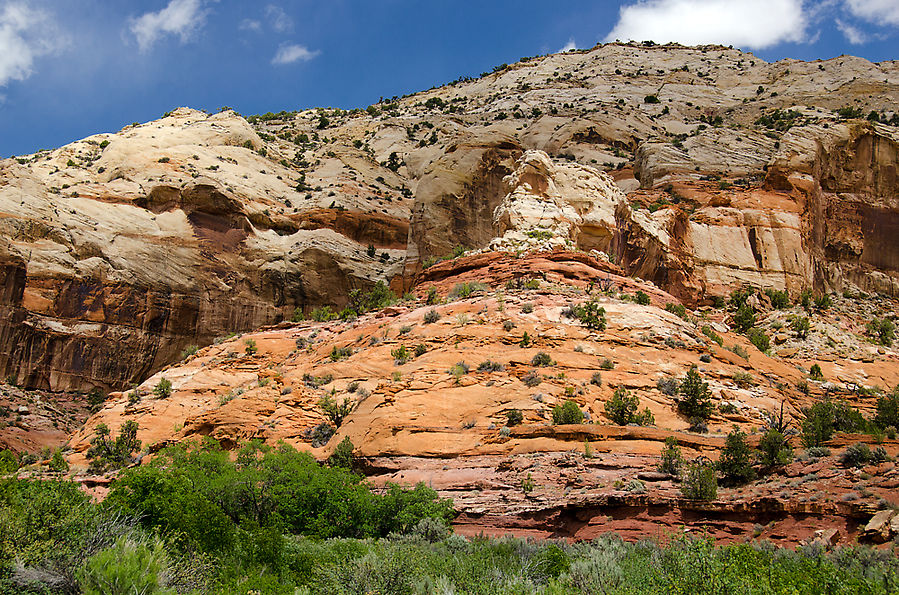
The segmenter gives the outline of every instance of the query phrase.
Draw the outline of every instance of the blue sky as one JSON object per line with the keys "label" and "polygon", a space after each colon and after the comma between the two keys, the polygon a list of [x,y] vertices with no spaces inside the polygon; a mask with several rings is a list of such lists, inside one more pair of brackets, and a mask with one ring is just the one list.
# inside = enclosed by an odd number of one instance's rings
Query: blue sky
{"label": "blue sky", "polygon": [[0,153],[2,157],[55,147],[97,132],[115,131],[132,122],[152,120],[176,106],[213,110],[226,105],[246,114],[321,106],[348,108],[366,106],[384,97],[430,88],[464,75],[476,76],[498,64],[574,46],[584,49],[604,40],[624,39],[732,44],[770,61],[785,58],[815,59],[853,53],[873,61],[899,59],[899,0],[567,0],[563,2],[488,0],[278,0],[255,2],[227,0],[0,0]]}

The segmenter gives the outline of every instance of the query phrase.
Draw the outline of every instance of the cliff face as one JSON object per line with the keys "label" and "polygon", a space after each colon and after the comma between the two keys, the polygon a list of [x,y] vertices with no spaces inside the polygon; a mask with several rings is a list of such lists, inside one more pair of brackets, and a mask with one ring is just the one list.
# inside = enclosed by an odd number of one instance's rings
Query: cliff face
{"label": "cliff face", "polygon": [[297,308],[345,304],[348,292],[385,279],[398,291],[410,288],[423,267],[457,248],[523,250],[552,246],[601,251],[625,272],[650,281],[687,303],[697,303],[744,283],[776,288],[899,292],[896,98],[899,94],[899,65],[844,57],[813,63],[786,61],[768,64],[750,54],[719,47],[608,45],[591,50],[527,59],[484,76],[373,106],[368,111],[310,110],[244,118],[230,111],[209,115],[181,108],[156,121],[88,138],[54,150],[0,162],[0,371],[27,386],[56,390],[124,387],[171,362],[187,344],[207,344],[215,337],[283,320]]}

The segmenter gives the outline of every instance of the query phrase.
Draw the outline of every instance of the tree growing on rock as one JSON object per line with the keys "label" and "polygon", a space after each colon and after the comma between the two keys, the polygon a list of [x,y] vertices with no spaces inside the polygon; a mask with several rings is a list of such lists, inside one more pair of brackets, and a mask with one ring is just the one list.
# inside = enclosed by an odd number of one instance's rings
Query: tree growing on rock
{"label": "tree growing on rock", "polygon": [[113,440],[109,427],[102,423],[98,424],[95,429],[95,435],[86,454],[89,461],[91,469],[100,472],[122,468],[133,462],[133,453],[141,449],[141,441],[137,439],[138,423],[132,420],[128,420],[122,424],[117,437]]}
{"label": "tree growing on rock", "polygon": [[690,420],[691,426],[696,427],[700,424],[704,424],[711,416],[714,410],[714,405],[711,398],[711,393],[707,383],[703,381],[695,366],[687,372],[686,376],[681,382],[678,390],[679,396],[677,403],[677,411]]}
{"label": "tree growing on rock", "polygon": [[756,474],[752,466],[752,450],[745,441],[746,434],[735,427],[727,436],[724,448],[721,453],[718,463],[718,469],[722,474],[726,483],[733,485],[740,485],[753,480]]}

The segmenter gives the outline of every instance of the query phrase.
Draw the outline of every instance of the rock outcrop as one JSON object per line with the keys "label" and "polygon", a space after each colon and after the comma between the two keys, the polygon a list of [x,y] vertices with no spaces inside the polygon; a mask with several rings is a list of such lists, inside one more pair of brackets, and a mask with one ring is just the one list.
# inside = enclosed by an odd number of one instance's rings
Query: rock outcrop
{"label": "rock outcrop", "polygon": [[56,390],[124,387],[174,360],[185,346],[277,321],[321,305],[344,306],[349,292],[386,280],[397,293],[410,289],[422,268],[461,249],[542,249],[557,245],[602,252],[626,273],[648,280],[688,303],[696,304],[743,284],[780,288],[897,293],[897,144],[899,65],[842,56],[828,61],[767,63],[748,53],[721,47],[615,45],[527,59],[485,75],[358,110],[307,110],[243,118],[230,110],[210,115],[181,107],[158,120],[87,138],[56,150],[0,161],[0,373],[28,386]]}

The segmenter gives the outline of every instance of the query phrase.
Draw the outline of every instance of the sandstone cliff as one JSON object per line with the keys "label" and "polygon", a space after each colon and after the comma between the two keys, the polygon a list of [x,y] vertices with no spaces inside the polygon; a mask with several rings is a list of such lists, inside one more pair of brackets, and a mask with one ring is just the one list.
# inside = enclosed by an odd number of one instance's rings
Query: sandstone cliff
{"label": "sandstone cliff", "polygon": [[121,388],[172,361],[185,346],[280,320],[323,304],[344,305],[348,292],[385,279],[399,292],[410,288],[423,267],[461,248],[533,249],[552,235],[552,244],[604,252],[626,274],[644,278],[692,305],[744,283],[781,288],[838,291],[851,287],[895,295],[899,286],[896,189],[899,64],[841,57],[826,61],[766,63],[752,55],[728,48],[609,44],[589,50],[526,59],[483,76],[350,112],[322,108],[244,118],[229,110],[213,115],[181,108],[158,120],[0,163],[0,373],[28,386],[53,389]]}

